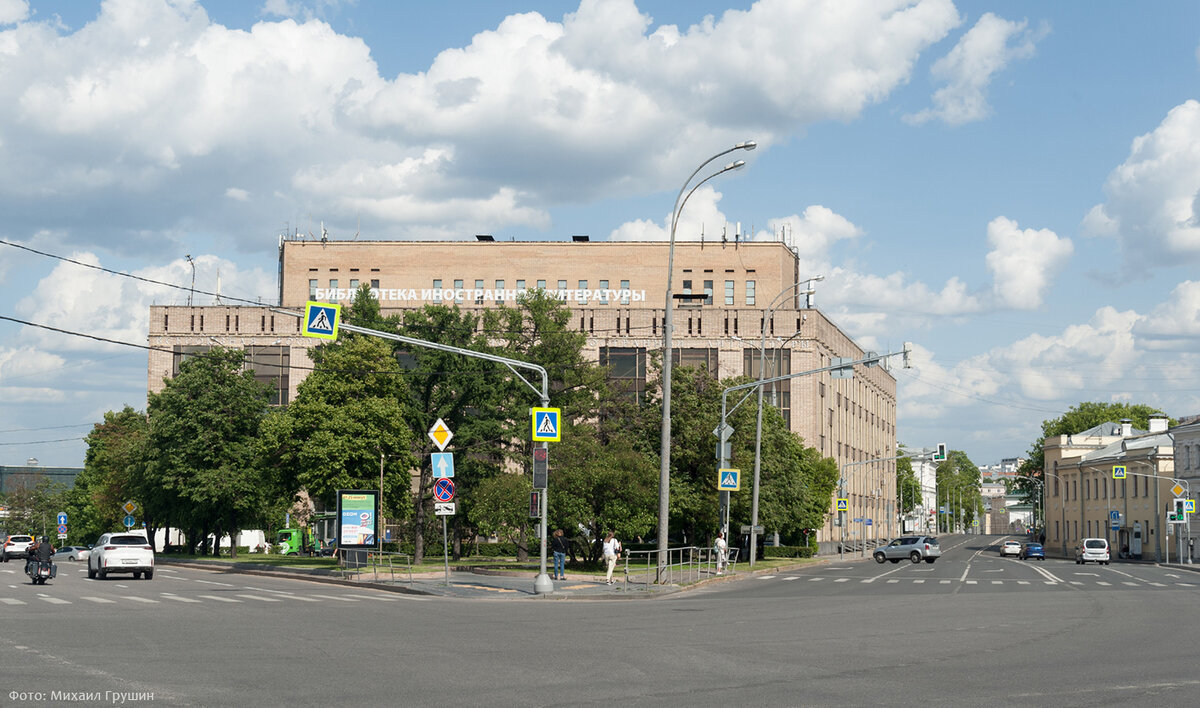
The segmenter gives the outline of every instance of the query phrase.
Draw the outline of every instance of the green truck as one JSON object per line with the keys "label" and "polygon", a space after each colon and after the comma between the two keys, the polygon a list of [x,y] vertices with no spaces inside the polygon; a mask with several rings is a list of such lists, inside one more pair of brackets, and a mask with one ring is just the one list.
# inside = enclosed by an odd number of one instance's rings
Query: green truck
{"label": "green truck", "polygon": [[275,536],[276,552],[285,555],[325,556],[334,554],[334,546],[332,525],[336,517],[335,513],[319,513],[312,516],[308,524],[304,526],[281,529],[277,531]]}

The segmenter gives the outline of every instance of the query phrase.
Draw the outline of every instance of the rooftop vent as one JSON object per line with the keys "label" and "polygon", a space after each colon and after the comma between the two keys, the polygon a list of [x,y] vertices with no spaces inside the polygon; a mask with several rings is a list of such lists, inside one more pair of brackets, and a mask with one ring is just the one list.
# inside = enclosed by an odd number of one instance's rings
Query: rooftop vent
{"label": "rooftop vent", "polygon": [[477,241],[484,242],[494,242],[494,237],[490,234],[476,234]]}
{"label": "rooftop vent", "polygon": [[573,235],[571,239],[575,242],[589,242],[589,235]]}

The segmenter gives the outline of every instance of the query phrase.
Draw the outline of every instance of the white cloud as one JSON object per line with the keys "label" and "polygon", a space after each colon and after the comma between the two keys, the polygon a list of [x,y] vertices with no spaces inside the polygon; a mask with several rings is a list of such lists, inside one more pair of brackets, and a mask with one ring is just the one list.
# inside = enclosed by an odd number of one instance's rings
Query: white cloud
{"label": "white cloud", "polygon": [[179,243],[163,237],[198,223],[236,243],[246,223],[307,214],[344,228],[364,218],[362,228],[400,237],[475,231],[512,224],[546,229],[551,205],[669,189],[699,154],[752,137],[765,147],[807,122],[851,119],[907,81],[919,54],[960,22],[951,0],[819,0],[805,3],[765,0],[687,28],[652,26],[631,0],[586,0],[558,23],[533,12],[507,17],[495,29],[478,33],[466,47],[441,51],[426,71],[383,79],[363,40],[339,34],[317,18],[338,11],[338,3],[271,0],[262,6],[263,15],[306,18],[259,22],[246,32],[216,25],[196,2],[103,2],[96,18],[75,32],[50,21],[28,21],[0,34],[6,69],[0,79],[0,209],[17,226],[64,226],[102,215],[104,225],[125,248],[174,254]]}
{"label": "white cloud", "polygon": [[29,13],[29,8],[27,0],[0,0],[0,25],[5,25],[16,24],[26,19]]}
{"label": "white cloud", "polygon": [[1183,262],[1195,262],[1200,252],[1200,101],[1190,100],[1171,110],[1156,129],[1134,139],[1127,159],[1110,174],[1104,186],[1106,201],[1090,210],[1084,221],[1085,234],[1118,239],[1127,260],[1135,266],[1143,268],[1170,267]]}
{"label": "white cloud", "polygon": [[1042,306],[1049,287],[1051,276],[1061,269],[1074,251],[1070,239],[1061,238],[1048,229],[1020,229],[1017,223],[1004,217],[998,217],[988,224],[988,242],[991,248],[986,257],[986,262],[993,281],[993,296],[999,305],[1020,310],[1032,310]]}
{"label": "white cloud", "polygon": [[[148,335],[147,312],[151,304],[184,304],[188,298],[188,292],[93,269],[63,261],[40,281],[29,295],[17,302],[15,309],[26,320],[62,330],[90,335],[99,339],[74,336],[37,328],[27,328],[28,339],[42,351],[61,352],[124,351],[125,347],[99,340],[105,339],[128,343],[145,343]],[[241,272],[234,264],[214,256],[204,255],[195,258],[196,290],[211,293],[217,291],[218,271],[223,294],[251,299],[252,294],[271,293],[273,279],[260,271]],[[170,283],[191,283],[192,268],[185,259],[178,259],[166,266],[146,268],[132,274],[151,280]],[[76,253],[69,256],[72,260],[100,266],[100,259],[93,253]],[[215,301],[214,296],[199,294],[193,297],[194,304],[209,305]]]}
{"label": "white cloud", "polygon": [[947,84],[932,95],[933,107],[905,117],[908,122],[918,124],[937,119],[951,125],[959,125],[985,118],[991,112],[987,100],[987,90],[994,76],[1008,66],[1012,61],[1032,56],[1037,42],[1049,31],[1044,27],[1032,32],[1027,29],[1027,21],[1015,22],[1002,19],[989,12],[984,14],[947,55],[934,63],[931,69],[932,78]]}
{"label": "white cloud", "polygon": [[1184,281],[1175,287],[1166,301],[1159,304],[1137,324],[1134,330],[1142,344],[1151,349],[1177,349],[1185,351],[1194,351],[1196,338],[1200,336],[1200,281]]}

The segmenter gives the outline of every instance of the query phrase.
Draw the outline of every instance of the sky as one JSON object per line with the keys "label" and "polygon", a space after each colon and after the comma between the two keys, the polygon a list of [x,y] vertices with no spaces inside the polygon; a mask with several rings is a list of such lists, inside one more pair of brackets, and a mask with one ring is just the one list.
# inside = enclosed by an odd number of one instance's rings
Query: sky
{"label": "sky", "polygon": [[895,0],[642,0],[401,2],[326,0],[124,0],[61,2],[0,0],[0,465],[82,466],[87,432],[108,411],[146,406],[147,359],[146,344],[150,304],[185,304],[189,287],[195,262],[195,290],[269,304],[276,298],[277,239],[287,231],[380,239],[472,239],[477,232],[514,240],[666,239],[673,201],[687,175],[709,156],[744,140],[758,141],[744,168],[705,183],[682,212],[677,238],[698,239],[738,228],[753,240],[787,240],[817,283],[816,305],[866,350],[896,351],[913,342],[912,368],[892,367],[898,385],[898,439],[911,448],[945,443],[983,466],[1027,454],[1046,421],[1085,401],[1145,403],[1174,418],[1200,414],[1200,3]]}

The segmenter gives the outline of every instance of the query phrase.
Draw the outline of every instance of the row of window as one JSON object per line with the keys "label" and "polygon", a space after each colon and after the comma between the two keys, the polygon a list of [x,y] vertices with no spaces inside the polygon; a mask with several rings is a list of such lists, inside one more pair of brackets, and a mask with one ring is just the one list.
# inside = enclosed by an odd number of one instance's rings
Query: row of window
{"label": "row of window", "polygon": [[[1084,500],[1096,499],[1123,498],[1128,495],[1126,484],[1130,479],[1120,480],[1122,493],[1118,494],[1117,486],[1118,479],[1095,478],[1084,479]],[[1063,480],[1067,500],[1079,500],[1078,480]],[[1145,497],[1149,496],[1150,476],[1141,476],[1141,482],[1142,492],[1141,496]],[[1132,497],[1137,498],[1139,494],[1138,476],[1132,479]],[[1060,496],[1060,487],[1059,480],[1055,476],[1052,495],[1056,497]],[[1109,482],[1111,482],[1111,497],[1110,494],[1110,487]]]}
{"label": "row of window", "polygon": [[[255,380],[269,385],[270,396],[269,405],[285,405],[289,402],[290,366],[290,347],[286,345],[251,345],[244,347],[245,359],[242,370],[253,371]],[[173,356],[171,378],[178,377],[181,363],[189,357],[205,354],[216,347],[206,345],[176,345],[173,349]]]}
{"label": "row of window", "polygon": [[[1106,522],[1101,520],[1095,520],[1095,525],[1093,529],[1093,520],[1086,520],[1086,536],[1080,536],[1080,522],[1076,520],[1067,520],[1065,524],[1065,529],[1071,539],[1106,537],[1109,530]],[[1060,521],[1055,519],[1053,540],[1058,541],[1063,540],[1060,527]],[[1140,520],[1142,528],[1148,530],[1142,540],[1148,539],[1149,534],[1153,533],[1149,519]],[[1139,521],[1135,519],[1128,524],[1130,528]]]}
{"label": "row of window", "polygon": [[[577,280],[577,289],[581,294],[581,300],[585,303],[594,301],[604,306],[610,302],[610,280],[602,279],[597,281],[596,297],[593,298],[589,280]],[[713,305],[714,280],[702,280],[702,297],[694,298],[706,305]],[[622,280],[615,297],[621,305],[630,305],[630,280]],[[727,279],[724,283],[724,304],[729,307],[735,304],[736,281]],[[756,306],[756,281],[748,279],[745,283],[745,306]],[[506,280],[496,279],[492,290],[496,294],[495,304],[502,304],[501,294],[506,290]],[[435,302],[442,302],[443,279],[433,279],[432,284]],[[693,292],[693,280],[683,279],[681,295],[699,295]],[[319,283],[318,279],[309,279],[309,299],[315,299]],[[453,291],[460,292],[466,288],[465,279],[453,279]],[[485,279],[474,279],[474,290],[481,294],[485,289]],[[519,279],[514,282],[516,291],[527,290],[527,280]],[[548,290],[548,280],[540,279],[536,281],[535,289]],[[340,279],[328,279],[328,289],[337,290],[340,286]],[[559,279],[557,283],[557,290],[561,292],[569,289],[567,280]],[[360,280],[351,278],[349,282],[349,290],[357,290],[360,286]],[[380,280],[372,279],[369,286],[377,291],[380,287]],[[484,304],[484,297],[480,294],[473,300],[476,305]],[[457,305],[465,303],[463,297],[456,297],[454,301]]]}

